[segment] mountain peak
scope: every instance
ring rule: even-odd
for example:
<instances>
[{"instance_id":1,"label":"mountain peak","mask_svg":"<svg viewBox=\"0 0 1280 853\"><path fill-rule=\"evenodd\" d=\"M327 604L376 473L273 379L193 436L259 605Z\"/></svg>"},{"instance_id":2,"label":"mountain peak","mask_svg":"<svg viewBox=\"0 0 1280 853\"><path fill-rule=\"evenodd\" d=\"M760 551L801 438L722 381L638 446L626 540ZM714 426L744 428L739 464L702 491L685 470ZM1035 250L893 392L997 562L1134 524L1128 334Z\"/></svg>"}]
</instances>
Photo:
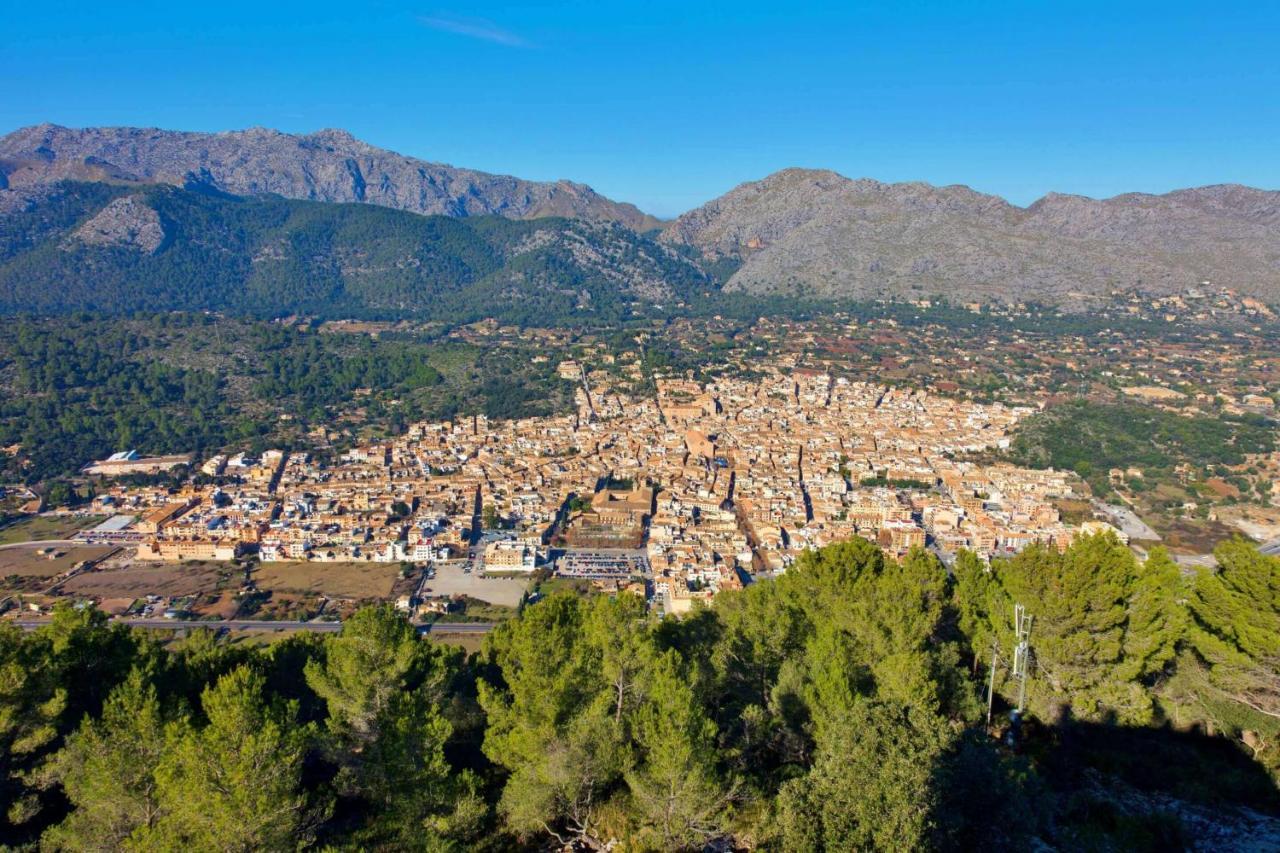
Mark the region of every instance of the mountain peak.
<instances>
[{"instance_id":1,"label":"mountain peak","mask_svg":"<svg viewBox=\"0 0 1280 853\"><path fill-rule=\"evenodd\" d=\"M202 185L235 195L275 194L288 198L341 202L362 202L424 214L463 216L495 214L518 219L555 215L621 223L637 229L651 228L655 222L632 205L614 202L586 186L565 181L547 183L485 173L412 158L372 146L341 129L329 128L300 136L262 127L218 133L196 133L132 127L72 129L50 124L24 128L0 138L0 185L14 189L38 187L64 180L103 180L184 185L195 176Z\"/></svg>"},{"instance_id":2,"label":"mountain peak","mask_svg":"<svg viewBox=\"0 0 1280 853\"><path fill-rule=\"evenodd\" d=\"M742 185L673 221L664 231L663 240L695 246L708 258L737 260L740 265L725 288L752 293L847 299L889 298L944 293L953 298L1011 302L1029 300L1081 306L1116 289L1176 293L1205 279L1272 301L1280 301L1280 193L1227 185L1181 190L1163 195L1130 194L1102 200L1051 192L1026 209L963 185L937 186L922 182L884 183L871 179L850 179L831 171L790 168Z\"/></svg>"}]
</instances>

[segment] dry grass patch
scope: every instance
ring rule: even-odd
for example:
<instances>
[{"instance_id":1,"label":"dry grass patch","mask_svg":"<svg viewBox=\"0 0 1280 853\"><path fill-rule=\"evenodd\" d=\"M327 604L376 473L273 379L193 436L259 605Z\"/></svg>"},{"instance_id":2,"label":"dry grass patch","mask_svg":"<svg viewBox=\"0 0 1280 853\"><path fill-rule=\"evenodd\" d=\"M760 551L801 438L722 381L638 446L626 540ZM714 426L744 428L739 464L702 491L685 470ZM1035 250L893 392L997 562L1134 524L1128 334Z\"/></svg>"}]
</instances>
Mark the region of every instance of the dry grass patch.
<instances>
[{"instance_id":1,"label":"dry grass patch","mask_svg":"<svg viewBox=\"0 0 1280 853\"><path fill-rule=\"evenodd\" d=\"M388 563L373 563L272 562L260 564L252 576L259 590L274 592L290 592L305 595L324 595L331 598L367 599L385 599L391 595L399 573L399 565Z\"/></svg>"},{"instance_id":2,"label":"dry grass patch","mask_svg":"<svg viewBox=\"0 0 1280 853\"><path fill-rule=\"evenodd\" d=\"M200 618L233 619L237 614L240 604L235 592L230 590L225 590L219 594L201 601L191 608L193 613Z\"/></svg>"},{"instance_id":3,"label":"dry grass patch","mask_svg":"<svg viewBox=\"0 0 1280 853\"><path fill-rule=\"evenodd\" d=\"M1178 519L1171 522L1167 530L1162 532L1165 544L1171 552L1179 553L1202 554L1210 553L1217 544L1238 535L1238 531L1218 522L1184 519Z\"/></svg>"},{"instance_id":4,"label":"dry grass patch","mask_svg":"<svg viewBox=\"0 0 1280 853\"><path fill-rule=\"evenodd\" d=\"M32 541L69 539L76 533L93 527L105 520L107 516L97 515L93 516L31 516L8 525L0 530L0 544L6 544Z\"/></svg>"},{"instance_id":5,"label":"dry grass patch","mask_svg":"<svg viewBox=\"0 0 1280 853\"><path fill-rule=\"evenodd\" d=\"M102 598L143 597L150 594L167 597L179 597L210 593L227 584L229 576L235 573L210 564L197 564L140 563L118 568L85 572L69 580L62 588L65 593Z\"/></svg>"},{"instance_id":6,"label":"dry grass patch","mask_svg":"<svg viewBox=\"0 0 1280 853\"><path fill-rule=\"evenodd\" d=\"M29 547L11 548L0 550L0 578L11 576L43 578L50 578L67 571L75 564L84 560L95 559L113 550L112 546L44 546L51 548L58 556L52 560L48 554L42 555L38 553L42 548L33 545Z\"/></svg>"}]
</instances>

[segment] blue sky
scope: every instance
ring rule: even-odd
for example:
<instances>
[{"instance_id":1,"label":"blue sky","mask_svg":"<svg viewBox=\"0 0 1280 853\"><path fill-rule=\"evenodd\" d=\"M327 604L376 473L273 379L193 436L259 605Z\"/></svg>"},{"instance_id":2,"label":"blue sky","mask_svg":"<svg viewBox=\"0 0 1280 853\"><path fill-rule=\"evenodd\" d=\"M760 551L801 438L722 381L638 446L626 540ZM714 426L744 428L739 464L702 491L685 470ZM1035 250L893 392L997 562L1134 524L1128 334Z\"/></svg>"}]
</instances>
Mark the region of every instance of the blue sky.
<instances>
[{"instance_id":1,"label":"blue sky","mask_svg":"<svg viewBox=\"0 0 1280 853\"><path fill-rule=\"evenodd\" d=\"M137 125L199 130L268 126L296 132L339 126L374 144L424 158L535 179L571 178L660 215L675 215L735 186L787 166L828 167L850 176L966 184L1025 205L1050 189L1099 196L1221 182L1280 188L1280 3L1056 2L711 3L707 2L417 3L375 2L69 3L11 3L0 39L0 132L46 120L68 125Z\"/></svg>"}]
</instances>

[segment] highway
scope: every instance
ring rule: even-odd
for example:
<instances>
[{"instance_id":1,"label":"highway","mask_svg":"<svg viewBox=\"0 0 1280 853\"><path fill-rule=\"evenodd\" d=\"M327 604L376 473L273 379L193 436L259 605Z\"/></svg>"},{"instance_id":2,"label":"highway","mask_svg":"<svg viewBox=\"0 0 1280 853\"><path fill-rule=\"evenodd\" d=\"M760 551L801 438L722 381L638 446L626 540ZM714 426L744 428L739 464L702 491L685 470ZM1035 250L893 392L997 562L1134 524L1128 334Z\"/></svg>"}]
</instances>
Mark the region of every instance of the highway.
<instances>
[{"instance_id":1,"label":"highway","mask_svg":"<svg viewBox=\"0 0 1280 853\"><path fill-rule=\"evenodd\" d=\"M176 630L205 628L214 630L279 632L284 631L308 631L330 633L341 631L342 622L320 621L212 620L189 620L154 618L117 618L110 621L117 624L124 624L134 628ZM416 626L419 633L443 635L452 634L479 635L487 633L496 627L495 623L442 622L431 625ZM22 618L13 622L25 630L32 630L50 624L48 619Z\"/></svg>"}]
</instances>

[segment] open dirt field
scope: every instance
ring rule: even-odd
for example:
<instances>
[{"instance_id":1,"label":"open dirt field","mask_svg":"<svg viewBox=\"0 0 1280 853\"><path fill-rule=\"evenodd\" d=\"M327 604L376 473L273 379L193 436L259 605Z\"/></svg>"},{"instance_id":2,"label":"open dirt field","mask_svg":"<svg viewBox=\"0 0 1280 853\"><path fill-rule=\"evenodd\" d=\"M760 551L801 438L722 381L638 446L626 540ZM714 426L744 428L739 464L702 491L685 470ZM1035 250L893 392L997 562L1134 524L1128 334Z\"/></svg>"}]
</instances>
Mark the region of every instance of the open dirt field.
<instances>
[{"instance_id":1,"label":"open dirt field","mask_svg":"<svg viewBox=\"0 0 1280 853\"><path fill-rule=\"evenodd\" d=\"M235 590L227 589L219 594L203 599L192 608L192 612L201 617L214 617L224 619L230 619L235 617L239 610L239 602Z\"/></svg>"},{"instance_id":2,"label":"open dirt field","mask_svg":"<svg viewBox=\"0 0 1280 853\"><path fill-rule=\"evenodd\" d=\"M1261 507L1254 505L1241 505L1218 509L1219 520L1227 525L1236 527L1252 539L1263 542L1280 537L1280 507Z\"/></svg>"},{"instance_id":3,"label":"open dirt field","mask_svg":"<svg viewBox=\"0 0 1280 853\"><path fill-rule=\"evenodd\" d=\"M61 588L68 594L109 598L136 598L151 594L162 596L187 596L214 591L220 582L234 582L230 575L239 574L213 564L186 563L182 564L138 563L124 567L86 572L71 579Z\"/></svg>"},{"instance_id":4,"label":"open dirt field","mask_svg":"<svg viewBox=\"0 0 1280 853\"><path fill-rule=\"evenodd\" d=\"M68 570L77 562L99 557L113 550L111 546L51 546L60 556L52 560L47 555L39 555L40 546L33 545L29 547L19 547L0 549L0 578L16 575L22 577L51 578Z\"/></svg>"},{"instance_id":5,"label":"open dirt field","mask_svg":"<svg viewBox=\"0 0 1280 853\"><path fill-rule=\"evenodd\" d=\"M1171 524L1165 536L1165 543L1171 552L1185 554L1208 554L1219 543L1237 534L1236 529L1217 522L1198 521L1194 522L1178 519Z\"/></svg>"},{"instance_id":6,"label":"open dirt field","mask_svg":"<svg viewBox=\"0 0 1280 853\"><path fill-rule=\"evenodd\" d=\"M424 596L445 596L464 595L493 604L510 607L517 607L528 584L528 579L517 577L482 577L475 573L465 574L460 565L437 565L435 577L427 581Z\"/></svg>"},{"instance_id":7,"label":"open dirt field","mask_svg":"<svg viewBox=\"0 0 1280 853\"><path fill-rule=\"evenodd\" d=\"M339 598L368 599L389 597L399 572L397 564L381 563L326 563L304 562L275 562L261 564L252 574L258 588L264 591L285 591Z\"/></svg>"}]
</instances>

